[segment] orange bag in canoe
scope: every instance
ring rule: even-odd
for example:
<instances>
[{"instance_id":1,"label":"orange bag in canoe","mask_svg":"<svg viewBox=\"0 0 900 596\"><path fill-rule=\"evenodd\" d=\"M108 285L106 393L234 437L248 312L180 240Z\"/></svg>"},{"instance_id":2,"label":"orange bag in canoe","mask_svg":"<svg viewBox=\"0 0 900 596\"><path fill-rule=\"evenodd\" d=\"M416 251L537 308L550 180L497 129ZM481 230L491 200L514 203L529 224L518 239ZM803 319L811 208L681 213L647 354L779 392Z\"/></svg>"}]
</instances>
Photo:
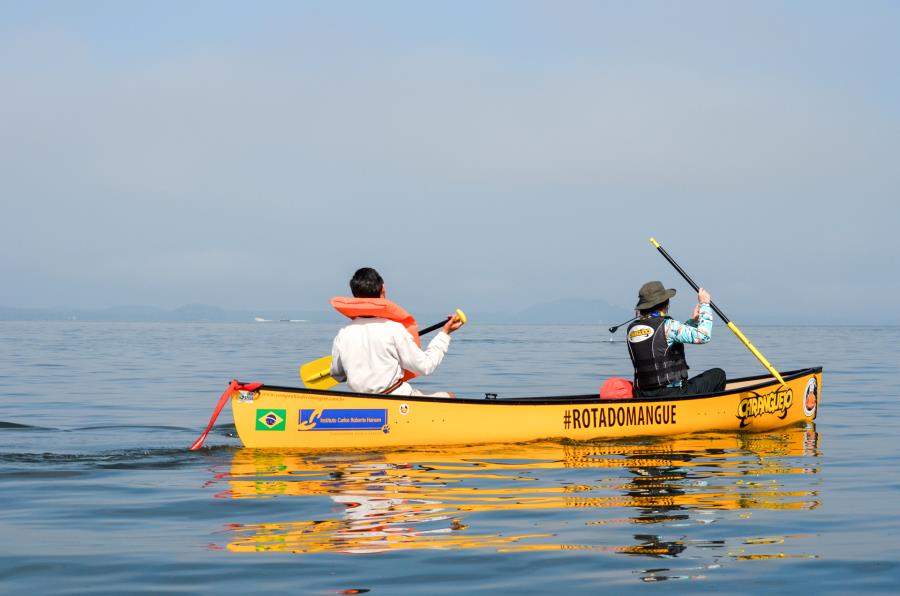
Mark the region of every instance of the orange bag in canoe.
<instances>
[{"instance_id":1,"label":"orange bag in canoe","mask_svg":"<svg viewBox=\"0 0 900 596\"><path fill-rule=\"evenodd\" d=\"M600 399L610 399L633 398L633 383L625 379L616 377L611 377L606 379L600 389L599 395Z\"/></svg>"}]
</instances>

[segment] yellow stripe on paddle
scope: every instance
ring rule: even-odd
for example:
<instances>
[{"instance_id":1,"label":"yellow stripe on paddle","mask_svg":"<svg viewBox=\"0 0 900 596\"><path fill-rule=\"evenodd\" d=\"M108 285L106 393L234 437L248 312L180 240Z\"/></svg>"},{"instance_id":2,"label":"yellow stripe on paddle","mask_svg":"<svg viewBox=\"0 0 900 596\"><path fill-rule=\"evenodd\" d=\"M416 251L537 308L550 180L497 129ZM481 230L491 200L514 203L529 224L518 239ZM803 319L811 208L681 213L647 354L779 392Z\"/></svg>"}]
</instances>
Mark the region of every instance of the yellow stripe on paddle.
<instances>
[{"instance_id":1,"label":"yellow stripe on paddle","mask_svg":"<svg viewBox=\"0 0 900 596\"><path fill-rule=\"evenodd\" d=\"M305 387L311 389L327 390L337 385L338 381L333 378L330 373L332 361L332 356L326 356L302 365L299 370L299 375ZM424 335L441 327L448 321L444 320L418 332L420 336ZM464 324L467 322L467 317L462 310L457 309L456 313Z\"/></svg>"},{"instance_id":2,"label":"yellow stripe on paddle","mask_svg":"<svg viewBox=\"0 0 900 596\"><path fill-rule=\"evenodd\" d=\"M780 374L746 337L734 323L730 321L720 309L712 302L709 304L719 317L725 322L727 326L744 344L751 352L781 384L786 384ZM699 292L699 287L654 238L650 238L651 243L669 262L682 276L691 286L694 290Z\"/></svg>"}]
</instances>

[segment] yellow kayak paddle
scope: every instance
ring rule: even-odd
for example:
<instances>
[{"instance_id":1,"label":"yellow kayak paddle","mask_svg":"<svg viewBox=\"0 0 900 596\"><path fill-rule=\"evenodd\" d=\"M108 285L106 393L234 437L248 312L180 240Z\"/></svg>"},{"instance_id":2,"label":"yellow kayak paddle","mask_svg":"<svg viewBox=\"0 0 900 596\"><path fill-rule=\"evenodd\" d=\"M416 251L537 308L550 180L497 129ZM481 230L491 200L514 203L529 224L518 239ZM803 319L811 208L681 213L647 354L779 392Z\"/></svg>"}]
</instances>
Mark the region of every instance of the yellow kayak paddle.
<instances>
[{"instance_id":1,"label":"yellow kayak paddle","mask_svg":"<svg viewBox=\"0 0 900 596\"><path fill-rule=\"evenodd\" d=\"M744 335L725 315L714 303L710 302L710 305L719 317L725 322L727 326L744 344L753 354L778 381L783 384L785 383L780 374ZM699 291L699 287L654 238L650 238L651 243L681 275L695 291Z\"/></svg>"},{"instance_id":2,"label":"yellow kayak paddle","mask_svg":"<svg viewBox=\"0 0 900 596\"><path fill-rule=\"evenodd\" d=\"M334 387L338 382L330 375L330 371L333 357L329 355L302 365L299 370L300 377L306 388L324 390ZM419 332L420 337L444 326L449 318L424 329ZM464 324L467 322L467 318L463 310L457 309L456 313Z\"/></svg>"}]
</instances>

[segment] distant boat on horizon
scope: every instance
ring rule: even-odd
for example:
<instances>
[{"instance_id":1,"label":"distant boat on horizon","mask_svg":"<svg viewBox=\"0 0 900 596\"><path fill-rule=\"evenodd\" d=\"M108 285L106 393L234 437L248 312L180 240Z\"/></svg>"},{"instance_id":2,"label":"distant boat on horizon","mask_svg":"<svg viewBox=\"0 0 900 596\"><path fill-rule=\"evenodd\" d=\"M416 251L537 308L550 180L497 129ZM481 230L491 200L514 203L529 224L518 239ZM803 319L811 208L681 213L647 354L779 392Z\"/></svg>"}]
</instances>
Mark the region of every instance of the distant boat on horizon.
<instances>
[{"instance_id":1,"label":"distant boat on horizon","mask_svg":"<svg viewBox=\"0 0 900 596\"><path fill-rule=\"evenodd\" d=\"M297 323L308 322L308 319L278 319L277 322L284 322ZM254 322L272 322L274 320L256 316L258 317L254 317Z\"/></svg>"}]
</instances>

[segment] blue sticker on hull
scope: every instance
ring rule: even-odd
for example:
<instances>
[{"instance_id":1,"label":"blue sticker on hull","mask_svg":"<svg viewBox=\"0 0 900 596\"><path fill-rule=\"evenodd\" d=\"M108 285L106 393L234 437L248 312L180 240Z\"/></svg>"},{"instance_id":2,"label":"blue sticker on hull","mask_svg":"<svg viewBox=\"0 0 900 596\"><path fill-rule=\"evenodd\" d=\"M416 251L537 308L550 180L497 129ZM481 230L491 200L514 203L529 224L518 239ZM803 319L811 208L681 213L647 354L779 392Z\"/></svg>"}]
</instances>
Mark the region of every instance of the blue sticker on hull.
<instances>
[{"instance_id":1,"label":"blue sticker on hull","mask_svg":"<svg viewBox=\"0 0 900 596\"><path fill-rule=\"evenodd\" d=\"M315 431L326 430L383 430L387 424L387 409L337 409L325 408L323 409L300 409L299 414L299 424L298 429L302 431L307 430Z\"/></svg>"}]
</instances>

